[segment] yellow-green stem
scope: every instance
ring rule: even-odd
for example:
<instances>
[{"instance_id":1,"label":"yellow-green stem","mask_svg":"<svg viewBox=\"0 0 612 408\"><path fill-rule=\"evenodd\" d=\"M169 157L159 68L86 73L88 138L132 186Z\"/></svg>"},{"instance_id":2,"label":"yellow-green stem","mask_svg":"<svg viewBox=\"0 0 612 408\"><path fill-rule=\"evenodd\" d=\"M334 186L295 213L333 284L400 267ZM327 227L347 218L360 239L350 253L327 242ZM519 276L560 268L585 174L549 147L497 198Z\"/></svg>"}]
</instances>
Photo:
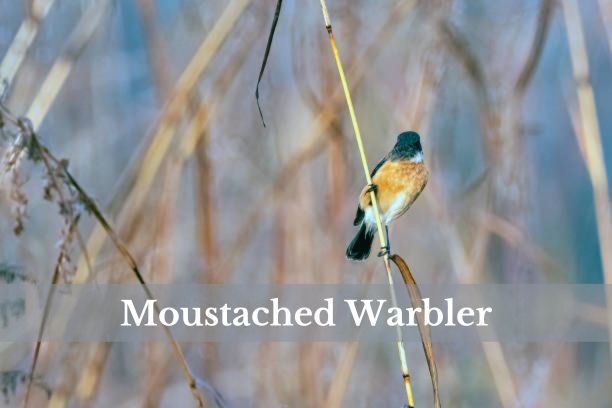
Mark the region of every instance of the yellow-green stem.
<instances>
[{"instance_id":1,"label":"yellow-green stem","mask_svg":"<svg viewBox=\"0 0 612 408\"><path fill-rule=\"evenodd\" d=\"M320 0L324 19L329 38L330 43L337 66L342 86L347 104L359 151L362 164L366 179L368 185L372 184L370 173L357 120L354 109L350 92L332 31L331 23L325 0ZM414 408L413 396L410 381L409 372L407 367L406 356L400 327L398 327L396 332L397 336L397 344L399 357L406 390L408 406ZM370 194L373 209L381 248L386 248L387 245L385 233L381 220L376 195L373 189ZM387 250L383 249L384 258L383 259L387 275L390 291L393 306L397 307L397 300L394 290L394 286L389 259L389 254Z\"/></svg>"}]
</instances>

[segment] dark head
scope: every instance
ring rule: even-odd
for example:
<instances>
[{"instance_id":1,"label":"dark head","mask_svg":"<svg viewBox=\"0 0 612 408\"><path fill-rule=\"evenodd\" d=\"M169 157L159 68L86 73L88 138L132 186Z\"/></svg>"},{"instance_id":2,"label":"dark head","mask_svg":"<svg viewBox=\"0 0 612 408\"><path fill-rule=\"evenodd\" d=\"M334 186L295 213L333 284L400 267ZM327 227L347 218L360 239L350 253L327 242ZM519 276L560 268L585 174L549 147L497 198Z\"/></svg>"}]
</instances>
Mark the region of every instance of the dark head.
<instances>
[{"instance_id":1,"label":"dark head","mask_svg":"<svg viewBox=\"0 0 612 408\"><path fill-rule=\"evenodd\" d=\"M391 153L393 159L412 159L416 157L420 154L422 158L422 148L420 142L420 137L417 132L409 131L408 132L404 132L398 135L397 141Z\"/></svg>"}]
</instances>

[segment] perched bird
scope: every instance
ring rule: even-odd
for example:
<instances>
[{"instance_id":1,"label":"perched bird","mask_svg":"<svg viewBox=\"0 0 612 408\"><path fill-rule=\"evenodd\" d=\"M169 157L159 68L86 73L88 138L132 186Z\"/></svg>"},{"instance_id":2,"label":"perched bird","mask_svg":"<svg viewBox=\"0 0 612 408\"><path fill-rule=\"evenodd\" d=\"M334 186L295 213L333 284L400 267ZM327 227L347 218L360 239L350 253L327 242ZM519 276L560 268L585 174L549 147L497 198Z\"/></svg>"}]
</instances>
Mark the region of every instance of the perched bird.
<instances>
[{"instance_id":1,"label":"perched bird","mask_svg":"<svg viewBox=\"0 0 612 408\"><path fill-rule=\"evenodd\" d=\"M428 179L428 172L423 162L423 154L419 135L415 132L410 131L399 134L395 145L391 151L376 165L371 174L372 184L367 186L362 190L354 222L355 227L360 225L360 229L346 250L346 255L349 259L362 260L368 258L377 227L374 212L372 207L370 191L375 192L382 224L385 226L387 235L387 247L383 248L379 256L383 255L385 251L389 251L388 225L392 221L405 213L417 198L424 188Z\"/></svg>"}]
</instances>

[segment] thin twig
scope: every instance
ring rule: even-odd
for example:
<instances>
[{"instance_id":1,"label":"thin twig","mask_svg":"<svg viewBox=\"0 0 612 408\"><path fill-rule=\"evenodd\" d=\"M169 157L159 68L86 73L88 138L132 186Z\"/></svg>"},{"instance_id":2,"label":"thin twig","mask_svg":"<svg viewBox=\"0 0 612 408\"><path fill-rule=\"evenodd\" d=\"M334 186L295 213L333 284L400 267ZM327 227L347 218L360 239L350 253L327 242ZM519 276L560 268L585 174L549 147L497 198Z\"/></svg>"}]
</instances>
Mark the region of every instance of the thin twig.
<instances>
[{"instance_id":1,"label":"thin twig","mask_svg":"<svg viewBox=\"0 0 612 408\"><path fill-rule=\"evenodd\" d=\"M261 67L256 86L255 96L257 105L262 122L263 126L266 127L259 101L259 85L261 80L264 73L275 32L281 9L282 5L282 0L277 0L274 17L272 23L270 31L268 38L266 47Z\"/></svg>"},{"instance_id":2,"label":"thin twig","mask_svg":"<svg viewBox=\"0 0 612 408\"><path fill-rule=\"evenodd\" d=\"M555 0L542 0L540 4L540 8L537 20L536 30L530 51L522 70L517 79L514 89L515 96L522 96L527 88L532 78L543 51L544 46L549 27L553 9L555 4Z\"/></svg>"}]
</instances>

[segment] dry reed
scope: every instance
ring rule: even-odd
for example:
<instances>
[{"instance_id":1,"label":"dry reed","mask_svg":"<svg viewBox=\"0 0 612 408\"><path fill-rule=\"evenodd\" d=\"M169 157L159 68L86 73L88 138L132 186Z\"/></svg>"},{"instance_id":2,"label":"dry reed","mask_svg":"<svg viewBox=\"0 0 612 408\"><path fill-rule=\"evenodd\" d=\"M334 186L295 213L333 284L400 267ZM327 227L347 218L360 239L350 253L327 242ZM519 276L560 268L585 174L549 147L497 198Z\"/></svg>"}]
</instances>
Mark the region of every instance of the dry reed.
<instances>
[{"instance_id":1,"label":"dry reed","mask_svg":"<svg viewBox=\"0 0 612 408\"><path fill-rule=\"evenodd\" d=\"M134 183L127 199L123 201L123 207L136 212L141 207L161 165L163 159L170 148L173 136L182 116L182 112L190 100L190 96L200 77L239 18L251 0L234 0L228 4L210 32L205 38L178 80L170 97L150 138L151 142L142 157L141 164ZM89 238L87 248L92 257L95 258L103 246L106 237L101 227L96 227ZM83 282L89 278L83 262L79 262L76 279Z\"/></svg>"},{"instance_id":2,"label":"dry reed","mask_svg":"<svg viewBox=\"0 0 612 408\"><path fill-rule=\"evenodd\" d=\"M20 135L16 140L21 143L14 148L27 152L30 158L35 162L41 162L48 176L48 184L45 194L50 200L56 199L60 207L60 214L76 224L80 213L73 207L78 204L84 208L101 225L116 249L136 277L145 293L149 299L154 298L142 275L140 270L132 255L122 242L94 202L68 170L67 161L57 159L39 140L30 122L15 116L0 103L2 122L10 123L17 128ZM164 326L164 330L170 341L187 380L195 402L200 408L204 405L181 349L168 328ZM40 326L38 339L29 377L28 389L30 389L40 347L45 317ZM62 261L66 254L61 250L53 277L52 286L57 282L61 269ZM71 200L63 196L65 190L70 192L74 195ZM23 406L27 406L29 391L27 391ZM44 317L48 312L48 304L43 313ZM51 296L48 296L47 303L51 302ZM159 314L159 307L155 310ZM16 155L22 155L19 151Z\"/></svg>"},{"instance_id":3,"label":"dry reed","mask_svg":"<svg viewBox=\"0 0 612 408\"><path fill-rule=\"evenodd\" d=\"M183 132L179 137L174 147L169 145L163 152L162 158L166 157L166 171L174 173L174 178L178 175L187 160L194 155L197 157L201 155L202 141L205 140L210 119L218 109L219 100L223 98L240 69L245 63L247 52L256 36L250 35L250 40L243 43L233 57L228 60L220 76L215 82L211 94L215 97L201 100L199 96L195 96L197 90L193 91L194 95L189 103L189 111L192 115ZM86 384L98 383L102 371L89 370L90 375L82 377L80 383L84 384L78 390L92 390L96 388ZM205 229L199 220L200 233L207 234L200 239L214 239L214 233L208 223ZM210 279L214 282L220 282L219 273L212 274L214 262L210 258L204 258L209 260L210 267L206 269L212 273ZM213 357L216 353L215 349L207 346L205 349L207 358L214 367L215 363ZM137 208L124 206L125 211L129 212L123 218L132 218L134 213L138 213ZM80 399L88 400L92 397L89 393L83 394L77 391ZM211 186L209 182L204 185L198 185L199 189L209 190ZM212 208L206 208L206 213L212 214ZM158 49L157 58L163 58ZM99 347L110 348L109 343ZM162 161L159 161L158 167L162 167ZM165 81L160 77L160 84ZM198 213L196 217L198 218L203 215ZM203 246L209 244L202 241ZM163 71L163 67L160 65L159 69ZM171 196L177 196L174 191ZM151 26L148 30L154 30ZM101 366L96 362L97 367ZM147 188L152 188L152 184Z\"/></svg>"},{"instance_id":4,"label":"dry reed","mask_svg":"<svg viewBox=\"0 0 612 408\"><path fill-rule=\"evenodd\" d=\"M76 61L92 37L102 20L110 5L110 0L102 0L91 3L68 38L63 54L56 60L47 76L43 82L26 115L32 123L33 130L37 133L49 110L66 81L72 70Z\"/></svg>"},{"instance_id":5,"label":"dry reed","mask_svg":"<svg viewBox=\"0 0 612 408\"><path fill-rule=\"evenodd\" d=\"M456 28L443 20L439 25L444 43L461 64L474 87L479 103L483 141L490 171L484 173L485 194L493 194L493 208L485 208L485 214L492 214L497 211L509 211L503 208L509 203L512 207L509 212L513 224L521 224L520 215L526 182L523 177L526 167L522 162L524 158L522 138L523 127L521 121L522 101L541 58L555 3L551 0L541 0L533 37L524 62L520 67L518 76L511 89L511 94L496 98L493 97L483 66L471 51L466 41ZM503 238L508 238L506 224L491 223L491 218L476 217L476 228L479 244L471 254L460 244L462 240L456 227L452 227L448 220L442 224L447 235L451 250L451 255L458 271L473 271L473 276L459 275L460 282L473 282L484 264L485 249L491 231L501 233ZM515 406L517 393L512 374L500 344L493 342L483 342L483 349L501 402L504 407ZM542 262L542 254L535 251L522 251L531 258ZM518 196L506 197L506 191L519 191ZM440 191L434 204L440 209ZM436 191L435 184L430 182L430 190ZM440 210L443 215L447 210ZM524 250L525 245L519 247ZM496 216L495 220L502 219Z\"/></svg>"},{"instance_id":6,"label":"dry reed","mask_svg":"<svg viewBox=\"0 0 612 408\"><path fill-rule=\"evenodd\" d=\"M37 34L40 24L44 19L52 6L55 0L33 0L31 4L28 14L21 24L13 40L0 64L0 79L5 82L7 88L10 88Z\"/></svg>"},{"instance_id":7,"label":"dry reed","mask_svg":"<svg viewBox=\"0 0 612 408\"><path fill-rule=\"evenodd\" d=\"M578 121L580 125L580 131L575 133L577 139L583 155L593 189L593 196L597 225L604 282L612 285L612 216L605 160L603 150L594 92L591 85L587 49L578 4L575 0L563 0L562 2L571 62L578 100ZM612 298L608 297L608 329L612 338ZM609 345L612 360L612 341Z\"/></svg>"}]
</instances>

